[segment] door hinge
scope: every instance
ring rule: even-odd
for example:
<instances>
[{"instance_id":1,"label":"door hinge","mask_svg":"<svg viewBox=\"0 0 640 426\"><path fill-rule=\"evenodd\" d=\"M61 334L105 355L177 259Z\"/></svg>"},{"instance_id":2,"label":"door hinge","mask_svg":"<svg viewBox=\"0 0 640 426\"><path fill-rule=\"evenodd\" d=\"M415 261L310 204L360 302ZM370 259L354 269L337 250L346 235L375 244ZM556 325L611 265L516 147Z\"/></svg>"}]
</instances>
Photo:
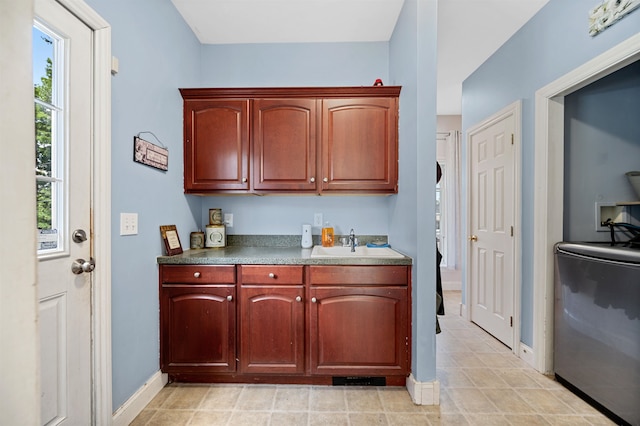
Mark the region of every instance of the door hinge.
<instances>
[{"instance_id":1,"label":"door hinge","mask_svg":"<svg viewBox=\"0 0 640 426\"><path fill-rule=\"evenodd\" d=\"M514 235L514 228L512 225L510 228L510 236L513 237Z\"/></svg>"},{"instance_id":2,"label":"door hinge","mask_svg":"<svg viewBox=\"0 0 640 426\"><path fill-rule=\"evenodd\" d=\"M510 316L510 327L513 327L513 318L514 317Z\"/></svg>"},{"instance_id":3,"label":"door hinge","mask_svg":"<svg viewBox=\"0 0 640 426\"><path fill-rule=\"evenodd\" d=\"M514 145L514 134L511 134L511 144Z\"/></svg>"}]
</instances>

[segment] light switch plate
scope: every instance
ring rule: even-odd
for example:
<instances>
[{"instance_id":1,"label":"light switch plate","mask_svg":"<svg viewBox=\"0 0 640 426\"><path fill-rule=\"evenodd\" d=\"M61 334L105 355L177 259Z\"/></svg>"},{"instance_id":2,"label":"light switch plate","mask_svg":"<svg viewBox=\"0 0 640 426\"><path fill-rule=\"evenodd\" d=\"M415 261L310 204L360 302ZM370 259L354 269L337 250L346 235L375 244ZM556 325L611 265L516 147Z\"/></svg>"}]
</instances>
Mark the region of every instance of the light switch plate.
<instances>
[{"instance_id":1,"label":"light switch plate","mask_svg":"<svg viewBox=\"0 0 640 426\"><path fill-rule=\"evenodd\" d=\"M138 213L120 213L120 235L138 235Z\"/></svg>"}]
</instances>

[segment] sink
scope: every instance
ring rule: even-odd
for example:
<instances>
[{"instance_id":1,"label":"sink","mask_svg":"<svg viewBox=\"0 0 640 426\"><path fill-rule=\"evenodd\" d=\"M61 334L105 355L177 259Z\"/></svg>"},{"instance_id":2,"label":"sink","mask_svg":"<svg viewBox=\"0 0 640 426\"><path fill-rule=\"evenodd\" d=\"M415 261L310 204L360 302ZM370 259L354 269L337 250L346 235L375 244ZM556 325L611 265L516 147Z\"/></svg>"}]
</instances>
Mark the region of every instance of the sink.
<instances>
[{"instance_id":1,"label":"sink","mask_svg":"<svg viewBox=\"0 0 640 426\"><path fill-rule=\"evenodd\" d=\"M310 256L312 258L344 258L348 257L371 258L402 258L404 255L388 247L372 248L364 246L360 246L356 247L355 252L352 252L350 247L346 247L338 246L332 247L314 246Z\"/></svg>"}]
</instances>

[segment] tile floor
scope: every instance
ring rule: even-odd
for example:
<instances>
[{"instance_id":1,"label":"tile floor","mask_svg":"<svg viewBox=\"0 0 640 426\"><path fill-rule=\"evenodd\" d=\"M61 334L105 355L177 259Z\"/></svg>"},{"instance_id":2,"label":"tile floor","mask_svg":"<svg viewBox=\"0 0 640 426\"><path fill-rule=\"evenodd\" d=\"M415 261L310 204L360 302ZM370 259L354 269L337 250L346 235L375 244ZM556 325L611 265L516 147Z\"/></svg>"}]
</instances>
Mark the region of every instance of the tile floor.
<instances>
[{"instance_id":1,"label":"tile floor","mask_svg":"<svg viewBox=\"0 0 640 426\"><path fill-rule=\"evenodd\" d=\"M401 387L338 387L283 385L184 385L174 384L166 386L131 424L135 426L148 425L278 425L402 425L607 425L614 424L594 409L552 379L538 373L512 354L510 350L479 328L459 316L460 292L446 291L444 295L446 315L440 318L442 333L437 336L437 377L440 382L440 406L418 406L413 404L407 390Z\"/></svg>"}]
</instances>

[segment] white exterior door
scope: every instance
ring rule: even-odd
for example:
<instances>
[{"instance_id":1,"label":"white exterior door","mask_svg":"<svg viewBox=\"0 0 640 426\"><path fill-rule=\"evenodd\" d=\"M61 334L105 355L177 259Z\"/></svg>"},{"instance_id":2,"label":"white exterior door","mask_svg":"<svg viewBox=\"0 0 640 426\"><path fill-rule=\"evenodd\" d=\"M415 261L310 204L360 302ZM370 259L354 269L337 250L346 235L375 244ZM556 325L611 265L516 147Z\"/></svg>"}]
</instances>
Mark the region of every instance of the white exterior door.
<instances>
[{"instance_id":1,"label":"white exterior door","mask_svg":"<svg viewBox=\"0 0 640 426\"><path fill-rule=\"evenodd\" d=\"M41 381L41 420L42 424L87 425L92 423L91 306L92 285L91 172L91 157L92 31L54 0L35 0L34 48L34 70L36 125L36 186L38 202L38 281ZM52 71L38 76L40 65ZM46 57L51 58L51 63L41 62Z\"/></svg>"},{"instance_id":2,"label":"white exterior door","mask_svg":"<svg viewBox=\"0 0 640 426\"><path fill-rule=\"evenodd\" d=\"M514 236L516 189L515 180L515 151L513 143L515 123L514 114L509 114L470 132L469 143L470 173L469 240L469 250L470 310L471 320L508 346L513 349L514 339L513 326L515 279L514 253L515 249Z\"/></svg>"}]
</instances>

